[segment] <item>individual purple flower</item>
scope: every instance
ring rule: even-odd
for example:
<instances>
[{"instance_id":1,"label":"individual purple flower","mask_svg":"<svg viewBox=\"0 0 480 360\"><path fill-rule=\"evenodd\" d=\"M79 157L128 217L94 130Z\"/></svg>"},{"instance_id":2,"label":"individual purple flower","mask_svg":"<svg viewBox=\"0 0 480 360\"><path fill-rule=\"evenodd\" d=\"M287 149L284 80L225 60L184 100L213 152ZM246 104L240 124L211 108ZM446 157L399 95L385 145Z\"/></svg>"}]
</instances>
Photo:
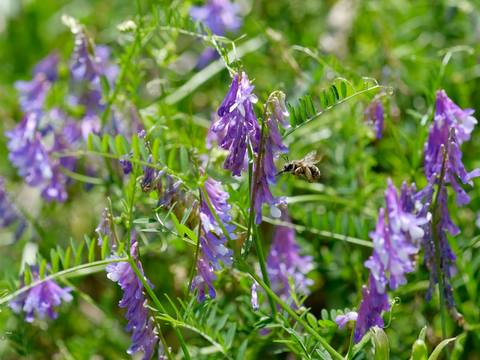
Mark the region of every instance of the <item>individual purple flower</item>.
<instances>
[{"instance_id":1,"label":"individual purple flower","mask_svg":"<svg viewBox=\"0 0 480 360\"><path fill-rule=\"evenodd\" d=\"M124 174L125 175L127 175L131 173L133 168L132 165L131 161L129 160L131 156L129 155L125 155L121 157L119 161L121 167Z\"/></svg>"},{"instance_id":2,"label":"individual purple flower","mask_svg":"<svg viewBox=\"0 0 480 360\"><path fill-rule=\"evenodd\" d=\"M278 225L275 229L269 254L267 258L267 270L271 284L272 290L285 301L291 302L292 296L291 292L293 291L297 294L308 295L310 291L309 288L313 283L312 279L307 278L307 274L313 269L313 261L311 256L304 256L300 255L300 249L295 239L295 231L289 226ZM282 221L290 221L285 209L282 215Z\"/></svg>"},{"instance_id":3,"label":"individual purple flower","mask_svg":"<svg viewBox=\"0 0 480 360\"><path fill-rule=\"evenodd\" d=\"M365 119L366 123L372 127L375 133L376 139L381 139L383 134L384 126L384 110L382 102L380 99L374 99L368 106L365 110Z\"/></svg>"},{"instance_id":4,"label":"individual purple flower","mask_svg":"<svg viewBox=\"0 0 480 360\"><path fill-rule=\"evenodd\" d=\"M385 325L381 315L383 311L388 311L390 307L387 294L379 291L376 287L376 281L370 276L368 287L363 285L362 294L362 301L359 307L357 320L354 335L354 340L357 344L369 329L375 326L382 327Z\"/></svg>"},{"instance_id":5,"label":"individual purple flower","mask_svg":"<svg viewBox=\"0 0 480 360\"><path fill-rule=\"evenodd\" d=\"M429 182L435 182L437 177L440 175L445 151L447 152L444 182L450 183L456 194L456 198L458 205L464 205L470 202L470 198L463 188L458 184L458 178L463 184L473 185L471 180L476 177L480 176L480 169L476 169L470 172L467 172L462 161L462 153L460 149L462 143L469 140L477 120L472 115L474 110L470 109L463 110L454 103L447 95L444 90L438 90L436 99L434 121L430 128L428 139L425 145L424 158L424 168L426 177Z\"/></svg>"},{"instance_id":6,"label":"individual purple flower","mask_svg":"<svg viewBox=\"0 0 480 360\"><path fill-rule=\"evenodd\" d=\"M45 280L30 288L26 291L22 293L9 303L9 307L16 313L25 312L25 321L31 323L35 318L35 314L39 319L44 319L47 315L52 319L56 319L57 315L55 308L59 306L62 301L67 302L72 301L71 288L61 288L54 280ZM32 281L34 282L40 280L37 266L31 266ZM25 285L22 279L22 287Z\"/></svg>"},{"instance_id":7,"label":"individual purple flower","mask_svg":"<svg viewBox=\"0 0 480 360\"><path fill-rule=\"evenodd\" d=\"M350 312L336 316L335 321L338 327L342 329L350 322L356 322L358 317L358 313L354 311L350 311Z\"/></svg>"},{"instance_id":8,"label":"individual purple flower","mask_svg":"<svg viewBox=\"0 0 480 360\"><path fill-rule=\"evenodd\" d=\"M104 239L110 239L112 234L111 228L110 213L108 209L109 208L104 208L103 212L102 213L101 219L98 225L95 230L97 234L97 242L98 246L102 246Z\"/></svg>"},{"instance_id":9,"label":"individual purple flower","mask_svg":"<svg viewBox=\"0 0 480 360\"><path fill-rule=\"evenodd\" d=\"M220 270L222 265L227 266L231 265L232 261L232 251L225 246L227 239L223 229L228 233L230 238L235 238L233 231L235 227L231 223L232 219L230 213L231 207L228 203L228 193L223 190L221 183L209 177L205 183L205 190L202 194L202 200L200 206L201 235L199 240L200 252L197 264L197 275L193 280L191 290L198 289L197 298L200 303L206 299L206 288L211 299L215 298L216 292L212 282L216 279L215 271ZM216 213L221 224L219 224L212 210ZM209 202L212 209L209 207Z\"/></svg>"},{"instance_id":10,"label":"individual purple flower","mask_svg":"<svg viewBox=\"0 0 480 360\"><path fill-rule=\"evenodd\" d=\"M279 126L287 128L289 124L287 119L289 115L285 103L285 95L281 92L277 91L270 95L266 105L268 109L266 122L264 130L263 139L260 143L259 160L255 162L254 171L254 183L253 187L254 199L255 221L258 225L262 220L262 204L268 204L275 207L280 201L271 194L270 186L276 183L276 177L277 171L274 160L281 153L287 153L288 149L283 143L279 130Z\"/></svg>"},{"instance_id":11,"label":"individual purple flower","mask_svg":"<svg viewBox=\"0 0 480 360\"><path fill-rule=\"evenodd\" d=\"M211 31L214 35L225 35L227 31L234 32L238 31L242 23L242 20L239 15L240 9L238 5L227 0L210 0L203 6L192 6L190 10L190 16L196 21L204 23Z\"/></svg>"},{"instance_id":12,"label":"individual purple flower","mask_svg":"<svg viewBox=\"0 0 480 360\"><path fill-rule=\"evenodd\" d=\"M0 228L5 228L13 224L16 224L15 239L18 240L22 235L26 227L26 222L22 215L18 211L14 204L11 201L6 191L3 177L0 177Z\"/></svg>"},{"instance_id":13,"label":"individual purple flower","mask_svg":"<svg viewBox=\"0 0 480 360\"><path fill-rule=\"evenodd\" d=\"M143 352L143 359L147 360L151 359L158 341L158 337L155 332L153 319L149 315L146 305L147 301L144 294L144 288L142 282L137 276L131 265L127 262L117 262L108 264L106 269L108 278L117 283L121 288L123 292L123 296L119 303L119 307L127 309L125 316L128 321L126 328L127 331L132 333L132 342L127 352L130 356L138 352ZM132 233L130 253L141 273L144 276L142 265L138 258L138 245L136 240L135 233Z\"/></svg>"},{"instance_id":14,"label":"individual purple flower","mask_svg":"<svg viewBox=\"0 0 480 360\"><path fill-rule=\"evenodd\" d=\"M251 287L251 304L254 311L257 311L259 308L258 297L257 288L257 284L258 283L254 282Z\"/></svg>"},{"instance_id":15,"label":"individual purple flower","mask_svg":"<svg viewBox=\"0 0 480 360\"><path fill-rule=\"evenodd\" d=\"M228 92L217 112L219 119L212 124L211 131L215 132L218 136L219 146L229 152L224 164L224 168L231 171L234 176L240 176L241 172L246 169L248 143L251 143L254 151L258 151L260 136L260 130L257 118L253 109L253 104L257 102L257 98L252 92L254 87L250 82L246 74L243 71L241 75L235 74Z\"/></svg>"}]
</instances>

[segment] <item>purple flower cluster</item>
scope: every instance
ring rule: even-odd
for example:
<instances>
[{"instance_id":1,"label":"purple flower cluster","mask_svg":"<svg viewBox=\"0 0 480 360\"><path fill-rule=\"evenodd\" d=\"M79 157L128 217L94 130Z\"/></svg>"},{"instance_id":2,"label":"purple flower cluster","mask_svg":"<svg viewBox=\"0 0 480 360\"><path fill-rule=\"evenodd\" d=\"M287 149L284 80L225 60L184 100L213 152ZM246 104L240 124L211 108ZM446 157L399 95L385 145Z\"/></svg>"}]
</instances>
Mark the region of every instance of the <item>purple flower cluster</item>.
<instances>
[{"instance_id":1,"label":"purple flower cluster","mask_svg":"<svg viewBox=\"0 0 480 360\"><path fill-rule=\"evenodd\" d=\"M469 140L472 132L477 121L472 115L474 111L470 109L463 110L454 103L447 95L443 89L437 92L434 121L430 128L428 139L425 145L424 156L424 169L427 180L432 184L436 182L441 173L444 155L446 151L445 177L442 182L450 183L456 194L456 198L458 205L464 205L470 203L470 198L463 188L458 184L457 178L464 184L473 185L472 179L480 176L480 169L476 169L471 172L467 172L462 161L462 154L460 147L463 143Z\"/></svg>"},{"instance_id":2,"label":"purple flower cluster","mask_svg":"<svg viewBox=\"0 0 480 360\"><path fill-rule=\"evenodd\" d=\"M371 328L375 326L384 327L384 322L382 316L381 317L382 311L388 311L390 307L387 294L384 292L380 292L376 287L376 282L371 275L367 286L363 285L362 292L362 301L359 307L357 320L354 335L354 342L359 342L366 332Z\"/></svg>"},{"instance_id":3,"label":"purple flower cluster","mask_svg":"<svg viewBox=\"0 0 480 360\"><path fill-rule=\"evenodd\" d=\"M230 2L229 0L210 0L203 6L192 6L190 10L190 16L195 20L204 23L211 30L213 34L220 35L225 35L227 31L235 32L238 31L242 23L242 19L238 15L240 9L238 5Z\"/></svg>"},{"instance_id":4,"label":"purple flower cluster","mask_svg":"<svg viewBox=\"0 0 480 360\"><path fill-rule=\"evenodd\" d=\"M64 157L60 159L50 156L54 152L60 152L66 150L67 146L74 144L80 139L80 130L76 123L72 122L65 114L56 108L45 113L38 111L26 113L19 125L6 133L8 140L9 158L13 165L17 168L19 175L23 177L26 183L31 186L42 188L42 196L45 200L62 202L67 199L66 185L68 180L61 170L62 167L72 171L75 166L75 159L71 157Z\"/></svg>"},{"instance_id":5,"label":"purple flower cluster","mask_svg":"<svg viewBox=\"0 0 480 360\"><path fill-rule=\"evenodd\" d=\"M146 305L146 299L144 293L144 288L142 283L131 266L128 262L116 262L108 265L106 269L108 278L113 281L119 284L123 292L123 297L119 303L119 307L128 309L125 316L128 321L126 330L132 333L132 343L126 353L132 355L140 351L143 352L143 359L147 360L151 358L158 342L158 337L155 332L153 319L149 315ZM143 269L141 263L138 258L138 254L136 238L134 232L132 235L130 253L143 276Z\"/></svg>"},{"instance_id":6,"label":"purple flower cluster","mask_svg":"<svg viewBox=\"0 0 480 360\"><path fill-rule=\"evenodd\" d=\"M423 227L431 220L429 214L417 213L415 206L415 185L408 186L404 182L399 196L395 187L389 179L385 193L386 209L380 209L375 231L369 234L373 241L374 250L372 256L365 262L365 266L370 270L369 285L363 289L363 299L359 309L359 314L355 332L355 340L358 342L369 328L375 325L383 326L381 315L382 310L388 310L387 284L393 290L406 283L406 274L413 271L415 266L414 255L418 253L424 233Z\"/></svg>"},{"instance_id":7,"label":"purple flower cluster","mask_svg":"<svg viewBox=\"0 0 480 360\"><path fill-rule=\"evenodd\" d=\"M217 112L219 119L212 124L210 131L216 133L218 137L219 146L229 152L224 164L224 168L231 171L234 176L240 176L241 172L246 169L247 157L247 149L248 143L251 143L254 151L258 151L260 139L260 129L257 118L253 109L253 104L257 102L257 98L253 93L253 87L244 71L242 74L235 74L228 92Z\"/></svg>"},{"instance_id":8,"label":"purple flower cluster","mask_svg":"<svg viewBox=\"0 0 480 360\"><path fill-rule=\"evenodd\" d=\"M383 134L384 126L384 110L382 102L380 99L375 99L369 104L365 110L365 120L368 125L371 126L375 133L376 139L381 139Z\"/></svg>"},{"instance_id":9,"label":"purple flower cluster","mask_svg":"<svg viewBox=\"0 0 480 360\"><path fill-rule=\"evenodd\" d=\"M295 232L290 226L277 225L275 230L269 254L267 258L267 268L272 290L285 301L291 302L292 296L291 291L304 295L309 295L309 288L314 282L305 275L313 269L313 262L312 257L300 255L300 249L295 238ZM282 213L282 221L290 222L286 209Z\"/></svg>"},{"instance_id":10,"label":"purple flower cluster","mask_svg":"<svg viewBox=\"0 0 480 360\"><path fill-rule=\"evenodd\" d=\"M451 185L456 194L456 201L458 205L464 205L470 203L470 198L458 182L459 179L464 185L473 185L472 179L480 175L480 168L467 173L462 160L462 153L460 149L461 144L469 140L477 121L472 115L474 110L468 109L463 110L448 97L444 90L437 91L434 121L430 128L428 139L425 145L424 162L425 175L429 183L419 194L428 206L433 202L433 188L437 183L438 187L437 207L434 215L438 220L434 225L437 229L429 229L424 238L424 257L425 263L430 272L430 288L427 294L427 298L431 298L434 286L439 280L440 276L444 285L446 302L449 308L454 308L453 293L450 281L455 269L455 255L448 242L447 232L454 236L459 234L460 230L453 222L449 214L447 184ZM437 274L436 268L435 245L434 233L436 233L439 247L441 274ZM443 168L444 178L440 179Z\"/></svg>"},{"instance_id":11,"label":"purple flower cluster","mask_svg":"<svg viewBox=\"0 0 480 360\"><path fill-rule=\"evenodd\" d=\"M269 186L276 183L276 177L277 171L274 161L278 154L288 152L288 148L283 144L281 135L279 131L279 125L285 128L289 127L288 117L289 115L285 103L285 94L278 91L271 94L267 102L268 109L266 123L264 128L263 141L261 141L261 148L258 154L260 161L255 163L254 170L254 177L255 181L253 190L255 195L254 202L255 215L256 215L255 221L258 225L262 220L262 204L268 204L272 206L278 204L279 200L273 197Z\"/></svg>"},{"instance_id":12,"label":"purple flower cluster","mask_svg":"<svg viewBox=\"0 0 480 360\"><path fill-rule=\"evenodd\" d=\"M280 126L285 128L289 126L287 119L289 115L285 103L285 95L279 91L272 93L266 103L266 118L262 134L252 105L258 100L252 92L254 87L250 83L246 74L235 74L229 90L217 112L219 119L212 123L207 139L207 144L216 138L221 148L230 151L224 163L224 168L230 170L234 176L240 176L241 172L245 170L248 159L247 147L251 144L253 152L257 157L254 167L254 179L251 193L254 197L255 223L260 223L262 219L262 205L266 203L273 206L279 202L271 193L270 186L276 182L275 176L277 172L274 161L278 154L288 152L288 148L282 143L282 138L279 131Z\"/></svg>"},{"instance_id":13,"label":"purple flower cluster","mask_svg":"<svg viewBox=\"0 0 480 360\"><path fill-rule=\"evenodd\" d=\"M209 297L213 299L217 296L213 284L216 277L214 272L221 269L221 262L225 266L231 265L232 261L232 251L225 246L227 239L223 231L222 226L231 238L235 238L233 232L235 228L231 223L231 207L228 203L229 194L223 190L221 183L209 177L205 183L205 190L202 194L202 200L200 206L201 235L199 241L200 251L197 263L197 274L193 280L191 290L198 289L197 298L200 303L206 299L206 288L208 288ZM220 225L209 207L209 202L222 224Z\"/></svg>"},{"instance_id":14,"label":"purple flower cluster","mask_svg":"<svg viewBox=\"0 0 480 360\"><path fill-rule=\"evenodd\" d=\"M20 99L20 104L23 112L26 113L34 111L42 110L46 97L51 86L57 79L57 69L59 58L57 53L52 53L42 60L34 67L33 74L33 79L30 81L19 81L14 84L19 93Z\"/></svg>"},{"instance_id":15,"label":"purple flower cluster","mask_svg":"<svg viewBox=\"0 0 480 360\"><path fill-rule=\"evenodd\" d=\"M99 133L101 130L101 124L99 116L105 108L105 103L102 97L102 90L101 79L105 78L112 87L118 74L118 67L109 61L110 55L110 51L108 47L104 46L95 46L91 44L90 40L82 29L74 33L75 39L75 47L70 60L70 70L72 91L69 97L69 103L74 106L82 106L85 111L82 123L82 134L86 139L89 133Z\"/></svg>"},{"instance_id":16,"label":"purple flower cluster","mask_svg":"<svg viewBox=\"0 0 480 360\"><path fill-rule=\"evenodd\" d=\"M22 215L18 211L14 204L11 202L5 189L4 179L0 176L0 228L5 228L13 224L16 224L15 237L16 240L20 239L26 227L26 222Z\"/></svg>"},{"instance_id":17,"label":"purple flower cluster","mask_svg":"<svg viewBox=\"0 0 480 360\"><path fill-rule=\"evenodd\" d=\"M62 301L68 302L72 301L71 288L61 288L54 280L45 280L29 289L21 294L9 303L9 307L16 313L25 312L25 321L32 323L35 318L35 313L40 319L44 319L47 315L52 319L56 319L57 315L55 308L59 306ZM31 266L32 281L39 281L39 276L38 267ZM22 280L22 287L24 284Z\"/></svg>"},{"instance_id":18,"label":"purple flower cluster","mask_svg":"<svg viewBox=\"0 0 480 360\"><path fill-rule=\"evenodd\" d=\"M192 6L190 10L190 16L196 21L201 22L207 26L214 35L222 36L229 32L236 33L242 25L242 20L238 13L240 9L238 5L227 0L210 0L203 6ZM219 56L213 48L207 49L201 54L196 67L202 68Z\"/></svg>"}]
</instances>

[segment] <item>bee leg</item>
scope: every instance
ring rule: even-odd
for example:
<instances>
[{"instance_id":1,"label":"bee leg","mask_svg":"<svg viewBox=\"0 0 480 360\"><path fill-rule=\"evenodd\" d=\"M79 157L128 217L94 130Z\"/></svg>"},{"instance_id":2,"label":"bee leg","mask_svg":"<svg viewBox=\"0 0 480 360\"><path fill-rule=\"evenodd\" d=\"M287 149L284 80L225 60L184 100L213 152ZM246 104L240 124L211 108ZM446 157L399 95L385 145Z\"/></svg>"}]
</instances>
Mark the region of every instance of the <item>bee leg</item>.
<instances>
[{"instance_id":1,"label":"bee leg","mask_svg":"<svg viewBox=\"0 0 480 360\"><path fill-rule=\"evenodd\" d=\"M304 176L303 169L302 167L298 167L293 171L295 172L293 172L295 176Z\"/></svg>"},{"instance_id":2,"label":"bee leg","mask_svg":"<svg viewBox=\"0 0 480 360\"><path fill-rule=\"evenodd\" d=\"M307 167L305 167L304 173L305 171L305 176L308 182L313 182L314 180L312 176L312 174L311 170Z\"/></svg>"}]
</instances>

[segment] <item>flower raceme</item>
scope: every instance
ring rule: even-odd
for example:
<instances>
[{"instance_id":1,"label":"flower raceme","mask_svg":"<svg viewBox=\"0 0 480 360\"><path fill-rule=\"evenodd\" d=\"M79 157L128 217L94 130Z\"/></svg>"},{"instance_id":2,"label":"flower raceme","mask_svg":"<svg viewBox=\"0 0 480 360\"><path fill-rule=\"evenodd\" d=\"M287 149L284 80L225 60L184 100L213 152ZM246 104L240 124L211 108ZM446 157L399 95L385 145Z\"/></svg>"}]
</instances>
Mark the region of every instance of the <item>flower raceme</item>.
<instances>
[{"instance_id":1,"label":"flower raceme","mask_svg":"<svg viewBox=\"0 0 480 360\"><path fill-rule=\"evenodd\" d=\"M285 128L289 127L288 117L289 115L285 103L285 94L277 90L269 96L266 106L267 110L265 123L263 127L262 137L259 150L257 154L258 158L254 166L254 184L252 190L252 195L254 199L255 221L258 225L262 220L262 204L269 204L273 209L280 201L271 194L270 186L276 183L276 178L277 170L274 162L280 153L288 153L288 148L283 144L279 129L280 126Z\"/></svg>"},{"instance_id":2,"label":"flower raceme","mask_svg":"<svg viewBox=\"0 0 480 360\"><path fill-rule=\"evenodd\" d=\"M232 251L225 246L227 240L224 230L228 233L230 238L235 238L233 232L235 228L231 223L232 219L230 213L231 207L228 203L228 193L223 190L221 183L209 177L205 182L205 190L202 194L202 200L200 206L200 218L201 234L199 240L199 254L196 266L197 268L197 274L193 280L191 290L198 289L197 298L200 303L206 299L206 289L208 289L209 298L216 298L216 292L212 282L216 279L215 271L221 270L221 264L229 266L232 262Z\"/></svg>"},{"instance_id":3,"label":"flower raceme","mask_svg":"<svg viewBox=\"0 0 480 360\"><path fill-rule=\"evenodd\" d=\"M470 198L463 188L458 184L457 178L464 184L473 185L472 179L480 176L480 169L476 169L471 172L467 172L462 161L462 154L460 147L463 143L469 140L477 121L472 115L474 110L470 109L463 110L448 97L444 90L439 90L436 97L434 121L430 128L428 139L425 145L424 156L424 164L425 176L430 183L438 182L438 176L440 176L444 156L443 152L446 151L446 162L443 182L450 184L456 193L457 205L464 205L470 203Z\"/></svg>"},{"instance_id":4,"label":"flower raceme","mask_svg":"<svg viewBox=\"0 0 480 360\"><path fill-rule=\"evenodd\" d=\"M59 306L62 301L67 302L72 301L71 288L61 288L54 280L44 280L21 294L9 303L9 307L16 313L25 312L25 321L30 323L34 321L36 314L40 319L44 319L47 316L53 319L57 319L57 314L55 308ZM40 280L38 268L39 267L33 266L31 268L32 280L34 282Z\"/></svg>"},{"instance_id":5,"label":"flower raceme","mask_svg":"<svg viewBox=\"0 0 480 360\"><path fill-rule=\"evenodd\" d=\"M121 288L123 292L123 297L119 303L119 307L128 309L125 316L128 321L126 330L132 333L132 341L131 345L127 351L128 354L132 355L140 351L143 352L143 360L149 360L152 356L158 342L158 338L155 332L153 320L149 315L146 305L146 299L144 293L144 288L142 282L137 276L129 262L116 262L108 265L106 269L108 278L112 281L116 282ZM141 263L138 258L138 242L137 244L135 233L132 233L131 242L130 253L143 277L144 275Z\"/></svg>"},{"instance_id":6,"label":"flower raceme","mask_svg":"<svg viewBox=\"0 0 480 360\"><path fill-rule=\"evenodd\" d=\"M192 6L190 10L190 15L193 20L200 22L207 26L214 35L224 36L228 32L236 33L240 28L242 24L242 20L239 14L240 9L238 5L227 0L210 0L203 6ZM197 63L197 68L203 68L211 61L218 57L217 51L212 48L207 48L200 56Z\"/></svg>"},{"instance_id":7,"label":"flower raceme","mask_svg":"<svg viewBox=\"0 0 480 360\"><path fill-rule=\"evenodd\" d=\"M383 135L384 125L384 110L382 102L378 97L370 103L365 110L365 120L367 124L371 126L375 133L376 139L381 139Z\"/></svg>"},{"instance_id":8,"label":"flower raceme","mask_svg":"<svg viewBox=\"0 0 480 360\"><path fill-rule=\"evenodd\" d=\"M227 94L217 111L218 120L212 124L210 131L217 134L219 146L229 152L224 164L224 168L231 171L233 176L240 176L241 172L245 170L248 157L247 152L247 147L250 142L254 151L258 151L260 136L260 129L257 118L254 111L253 106L257 101L257 97L253 94L253 88L246 74L243 72L240 74L235 74Z\"/></svg>"},{"instance_id":9,"label":"flower raceme","mask_svg":"<svg viewBox=\"0 0 480 360\"><path fill-rule=\"evenodd\" d=\"M389 179L385 195L386 209L380 208L376 228L370 235L373 241L374 250L372 256L365 262L365 266L370 270L369 285L363 289L363 299L359 309L358 319L355 331L355 341L359 341L368 329L375 325L383 327L383 320L380 313L389 309L388 298L386 294L387 286L393 290L406 283L406 274L413 271L415 264L414 257L420 249L421 240L424 236L423 226L430 222L430 214L417 213L415 205L415 186L403 184L399 196L397 190Z\"/></svg>"},{"instance_id":10,"label":"flower raceme","mask_svg":"<svg viewBox=\"0 0 480 360\"><path fill-rule=\"evenodd\" d=\"M425 264L430 272L430 287L426 298L431 298L434 286L438 283L440 277L444 286L444 293L447 305L450 309L454 310L453 290L450 284L450 279L454 271L456 258L447 238L447 232L454 236L460 233L460 229L453 223L448 210L448 197L447 184L451 185L456 195L456 201L458 205L467 205L471 199L457 181L461 181L465 185L473 185L472 179L480 176L480 168L467 173L462 160L462 153L460 148L463 143L469 140L477 121L472 115L474 110L468 109L463 110L450 99L444 90L438 90L436 98L434 120L430 128L428 139L425 145L424 158L424 165L425 175L428 181L428 185L418 196L424 199L425 204L433 204L434 185L438 186L436 208L432 210L436 219L436 229L430 229L426 234L423 241L425 250L424 254ZM441 274L437 274L436 265L435 244L438 240ZM434 234L438 236L434 239Z\"/></svg>"},{"instance_id":11,"label":"flower raceme","mask_svg":"<svg viewBox=\"0 0 480 360\"><path fill-rule=\"evenodd\" d=\"M271 284L272 290L284 301L291 303L293 297L291 293L293 291L297 294L308 295L310 291L309 288L313 283L312 279L307 278L307 274L313 269L313 260L311 256L304 256L300 255L300 249L295 237L295 230L289 226L277 225L274 230L274 234L269 254L267 258L267 270ZM282 221L290 222L287 212L282 210ZM293 289L291 284L294 285Z\"/></svg>"}]
</instances>

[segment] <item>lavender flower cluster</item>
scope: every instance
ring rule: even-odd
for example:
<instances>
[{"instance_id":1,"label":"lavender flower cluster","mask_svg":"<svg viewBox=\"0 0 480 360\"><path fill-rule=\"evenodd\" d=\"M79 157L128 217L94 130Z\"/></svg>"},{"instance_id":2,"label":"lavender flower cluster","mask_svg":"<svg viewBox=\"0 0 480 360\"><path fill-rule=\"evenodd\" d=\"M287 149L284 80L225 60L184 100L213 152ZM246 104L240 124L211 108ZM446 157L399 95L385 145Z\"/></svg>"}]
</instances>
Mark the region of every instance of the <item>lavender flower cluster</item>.
<instances>
[{"instance_id":1,"label":"lavender flower cluster","mask_svg":"<svg viewBox=\"0 0 480 360\"><path fill-rule=\"evenodd\" d=\"M89 133L99 133L101 125L99 115L106 107L102 99L101 78L105 76L112 85L118 71L117 66L109 63L109 49L103 46L92 47L82 29L78 28L75 33L75 48L70 61L71 88L66 98L66 102L70 107L81 106L84 110L83 118L78 122L65 111L57 107L50 108L47 100L50 91L58 80L59 55L55 53L48 56L37 64L33 71L33 78L30 82L21 81L16 83L16 87L19 92L21 108L24 114L22 121L13 129L6 132L10 160L28 185L41 188L42 197L47 201L64 202L67 198L67 186L70 181L63 170L74 171L76 167L76 159L72 156L55 157L55 154L74 150L79 146L81 140L87 138Z\"/></svg>"},{"instance_id":2,"label":"lavender flower cluster","mask_svg":"<svg viewBox=\"0 0 480 360\"><path fill-rule=\"evenodd\" d=\"M155 332L154 320L150 317L147 308L143 285L129 262L116 262L108 265L106 269L108 278L112 281L118 283L123 292L123 297L119 303L119 307L128 309L125 316L128 321L126 330L132 333L132 343L126 353L132 355L140 351L143 352L143 360L149 360L152 356L158 343L158 337ZM142 276L144 276L142 265L138 258L138 244L136 240L135 232L132 232L130 250L130 256L136 264Z\"/></svg>"},{"instance_id":3,"label":"lavender flower cluster","mask_svg":"<svg viewBox=\"0 0 480 360\"><path fill-rule=\"evenodd\" d=\"M202 200L200 206L200 218L201 234L199 240L199 254L196 266L197 268L197 274L193 280L191 290L197 290L197 297L198 301L203 302L206 298L206 291L208 288L208 294L211 299L216 298L216 292L212 282L216 279L215 271L221 269L221 264L228 266L232 264L232 251L226 247L227 239L227 233L231 240L235 238L234 232L235 228L231 223L231 207L228 203L229 194L223 190L221 183L209 177L205 182L205 190L202 194Z\"/></svg>"},{"instance_id":4,"label":"lavender flower cluster","mask_svg":"<svg viewBox=\"0 0 480 360\"><path fill-rule=\"evenodd\" d=\"M41 320L48 316L52 319L56 319L57 315L55 308L59 306L62 301L67 302L72 301L71 288L61 288L54 280L45 280L31 287L22 293L9 303L10 308L16 313L25 312L25 321L30 323L34 321L36 314ZM35 266L31 267L32 282L39 281L39 269ZM21 287L25 285L22 278Z\"/></svg>"}]
</instances>

